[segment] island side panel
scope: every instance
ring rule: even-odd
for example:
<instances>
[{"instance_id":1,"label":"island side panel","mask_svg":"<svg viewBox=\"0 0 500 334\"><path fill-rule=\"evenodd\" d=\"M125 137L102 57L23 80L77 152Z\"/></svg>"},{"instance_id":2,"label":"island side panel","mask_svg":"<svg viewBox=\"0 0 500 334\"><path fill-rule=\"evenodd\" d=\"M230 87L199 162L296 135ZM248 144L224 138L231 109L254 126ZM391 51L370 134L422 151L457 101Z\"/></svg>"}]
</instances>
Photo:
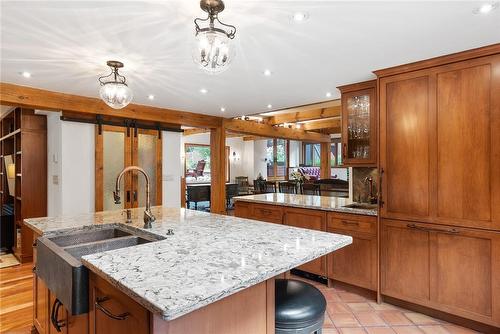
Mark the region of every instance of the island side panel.
<instances>
[{"instance_id":1,"label":"island side panel","mask_svg":"<svg viewBox=\"0 0 500 334\"><path fill-rule=\"evenodd\" d=\"M171 321L166 321L157 315L152 315L151 320L150 333L173 334L198 333L211 334L275 334L275 320L274 316L275 310L275 279L272 278L211 304Z\"/></svg>"}]
</instances>

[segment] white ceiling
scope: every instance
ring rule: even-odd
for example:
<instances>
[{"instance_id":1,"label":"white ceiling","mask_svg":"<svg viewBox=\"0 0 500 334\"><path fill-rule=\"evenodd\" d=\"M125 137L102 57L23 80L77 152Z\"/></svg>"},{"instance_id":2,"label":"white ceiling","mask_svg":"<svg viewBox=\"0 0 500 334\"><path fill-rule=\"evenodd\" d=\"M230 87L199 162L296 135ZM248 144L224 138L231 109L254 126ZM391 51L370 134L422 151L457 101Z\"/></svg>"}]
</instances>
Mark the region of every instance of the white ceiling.
<instances>
[{"instance_id":1,"label":"white ceiling","mask_svg":"<svg viewBox=\"0 0 500 334\"><path fill-rule=\"evenodd\" d=\"M500 42L500 7L487 15L473 14L473 9L482 2L423 2L248 1L226 0L226 9L220 16L222 21L237 26L236 57L228 70L220 75L209 75L196 68L191 56L194 32L193 18L203 15L197 0L181 0L164 2L109 1L41 1L33 2L1 1L1 81L94 97L98 96L98 76L107 73L106 60L115 59L126 63L123 71L134 93L134 102L228 117L266 111L269 103L276 109L328 100L324 94L331 91L333 99L339 96L335 86L371 79L373 70ZM310 17L306 22L296 23L290 17L297 11L306 11ZM31 71L32 77L28 79L18 74L23 71ZM263 75L264 68L274 72L269 78ZM156 96L154 101L147 100L148 93ZM209 89L205 96L198 91L202 88ZM227 109L223 114L219 109L222 105Z\"/></svg>"}]
</instances>

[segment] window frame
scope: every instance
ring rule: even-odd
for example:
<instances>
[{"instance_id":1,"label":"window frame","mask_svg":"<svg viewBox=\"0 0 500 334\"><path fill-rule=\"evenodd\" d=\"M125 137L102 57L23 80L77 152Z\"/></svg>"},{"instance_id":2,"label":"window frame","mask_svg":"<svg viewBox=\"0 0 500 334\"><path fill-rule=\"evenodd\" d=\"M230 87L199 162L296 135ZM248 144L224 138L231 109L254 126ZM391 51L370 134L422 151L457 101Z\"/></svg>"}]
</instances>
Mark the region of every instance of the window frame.
<instances>
[{"instance_id":1,"label":"window frame","mask_svg":"<svg viewBox=\"0 0 500 334\"><path fill-rule=\"evenodd\" d=\"M187 161L186 163L187 157L187 148L190 147L209 147L211 150L211 145L207 144L187 143L185 143L184 146L184 179L186 179L187 169ZM225 155L226 165L226 183L230 183L230 161L229 157L230 151L230 146L225 146L226 156Z\"/></svg>"}]
</instances>

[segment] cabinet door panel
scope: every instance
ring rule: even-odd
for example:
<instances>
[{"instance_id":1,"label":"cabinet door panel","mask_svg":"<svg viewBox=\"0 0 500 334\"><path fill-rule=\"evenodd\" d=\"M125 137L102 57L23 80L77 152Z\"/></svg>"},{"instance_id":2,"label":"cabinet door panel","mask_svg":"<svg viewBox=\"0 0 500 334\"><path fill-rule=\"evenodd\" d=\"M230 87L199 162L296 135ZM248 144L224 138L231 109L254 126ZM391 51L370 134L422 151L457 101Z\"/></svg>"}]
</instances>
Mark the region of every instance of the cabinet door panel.
<instances>
[{"instance_id":1,"label":"cabinet door panel","mask_svg":"<svg viewBox=\"0 0 500 334\"><path fill-rule=\"evenodd\" d=\"M300 209L290 209L285 209L284 224L286 225L309 229L321 231L326 231L326 213L312 210ZM312 273L323 276L326 276L326 256L324 256L297 267L297 269Z\"/></svg>"},{"instance_id":2,"label":"cabinet door panel","mask_svg":"<svg viewBox=\"0 0 500 334\"><path fill-rule=\"evenodd\" d=\"M499 237L498 233L461 230L458 234L435 233L431 248L436 262L432 265L434 280L431 284L433 293L433 301L445 306L454 308L468 313L491 317L493 313L493 302L497 303L495 295L499 293L498 284L492 281L500 279L493 272L498 271L498 267L495 268L495 258L494 247L498 247Z\"/></svg>"},{"instance_id":3,"label":"cabinet door panel","mask_svg":"<svg viewBox=\"0 0 500 334\"><path fill-rule=\"evenodd\" d=\"M282 207L273 205L253 204L252 217L254 219L267 222L281 224L283 223L283 212Z\"/></svg>"},{"instance_id":4,"label":"cabinet door panel","mask_svg":"<svg viewBox=\"0 0 500 334\"><path fill-rule=\"evenodd\" d=\"M251 210L252 212L252 205L249 203L242 202L240 201L236 201L235 204L235 215L236 217L252 219Z\"/></svg>"},{"instance_id":5,"label":"cabinet door panel","mask_svg":"<svg viewBox=\"0 0 500 334\"><path fill-rule=\"evenodd\" d=\"M365 288L375 290L376 288L376 259L377 253L376 236L372 235L343 230L333 229L329 228L328 232L352 236L353 243L334 252L328 255L328 278L351 284Z\"/></svg>"},{"instance_id":6,"label":"cabinet door panel","mask_svg":"<svg viewBox=\"0 0 500 334\"><path fill-rule=\"evenodd\" d=\"M432 122L429 115L429 97L430 80L428 76L419 76L414 78L400 79L394 79L390 82L381 81L382 98L381 105L381 147L383 151L381 155L381 167L386 171L383 191L385 204L382 208L382 216L387 217L428 217L430 213L429 201L430 193L430 130Z\"/></svg>"},{"instance_id":7,"label":"cabinet door panel","mask_svg":"<svg viewBox=\"0 0 500 334\"><path fill-rule=\"evenodd\" d=\"M491 166L492 158L491 141L492 131L500 131L492 127L492 109L490 104L491 84L491 64L483 64L477 66L458 69L437 74L438 158L438 217L452 219L455 224L477 227L491 227L492 200L491 195Z\"/></svg>"},{"instance_id":8,"label":"cabinet door panel","mask_svg":"<svg viewBox=\"0 0 500 334\"><path fill-rule=\"evenodd\" d=\"M44 334L48 333L49 313L49 291L46 286L44 282L34 274L33 283L34 302L33 309L33 321L36 328L39 334Z\"/></svg>"},{"instance_id":9,"label":"cabinet door panel","mask_svg":"<svg viewBox=\"0 0 500 334\"><path fill-rule=\"evenodd\" d=\"M381 287L382 293L388 295L398 298L408 298L412 300L430 300L430 232L407 228L407 222L383 220L382 224L381 247L381 275L382 283Z\"/></svg>"}]
</instances>

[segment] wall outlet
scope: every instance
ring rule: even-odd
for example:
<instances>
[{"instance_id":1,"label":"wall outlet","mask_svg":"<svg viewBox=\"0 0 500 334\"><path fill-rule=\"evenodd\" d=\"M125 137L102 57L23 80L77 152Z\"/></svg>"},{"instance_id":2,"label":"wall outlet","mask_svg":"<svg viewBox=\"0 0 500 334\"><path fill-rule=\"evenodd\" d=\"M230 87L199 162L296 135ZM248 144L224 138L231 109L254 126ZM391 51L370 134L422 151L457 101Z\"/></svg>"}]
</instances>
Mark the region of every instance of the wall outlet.
<instances>
[{"instance_id":1,"label":"wall outlet","mask_svg":"<svg viewBox=\"0 0 500 334\"><path fill-rule=\"evenodd\" d=\"M53 175L52 178L52 182L54 185L58 185L59 183L59 176L57 175Z\"/></svg>"}]
</instances>

